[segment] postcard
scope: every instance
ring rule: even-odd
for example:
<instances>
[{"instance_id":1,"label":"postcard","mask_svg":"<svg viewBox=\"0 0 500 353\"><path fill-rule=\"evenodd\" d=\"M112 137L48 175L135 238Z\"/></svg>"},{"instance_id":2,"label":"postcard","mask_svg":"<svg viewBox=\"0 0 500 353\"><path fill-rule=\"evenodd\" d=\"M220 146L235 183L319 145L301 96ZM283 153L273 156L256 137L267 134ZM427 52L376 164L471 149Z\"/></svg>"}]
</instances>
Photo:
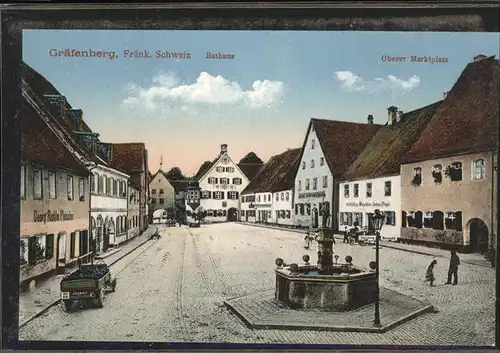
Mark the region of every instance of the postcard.
<instances>
[{"instance_id":1,"label":"postcard","mask_svg":"<svg viewBox=\"0 0 500 353\"><path fill-rule=\"evenodd\" d=\"M492 346L495 342L495 307L499 98L499 34L491 33L311 31L65 30L31 29L22 32L21 105L18 118L21 130L19 317L21 341L170 342L290 344Z\"/></svg>"}]
</instances>

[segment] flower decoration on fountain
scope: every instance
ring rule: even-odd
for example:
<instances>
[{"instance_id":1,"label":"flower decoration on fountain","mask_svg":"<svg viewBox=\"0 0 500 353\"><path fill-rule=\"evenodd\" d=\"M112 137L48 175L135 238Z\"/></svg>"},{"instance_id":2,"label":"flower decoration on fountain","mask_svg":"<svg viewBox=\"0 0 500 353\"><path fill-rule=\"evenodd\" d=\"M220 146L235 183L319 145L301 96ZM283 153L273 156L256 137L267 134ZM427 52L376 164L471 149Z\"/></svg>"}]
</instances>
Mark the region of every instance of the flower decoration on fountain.
<instances>
[{"instance_id":1,"label":"flower decoration on fountain","mask_svg":"<svg viewBox=\"0 0 500 353\"><path fill-rule=\"evenodd\" d=\"M309 265L310 256L306 254L302 256L302 258L305 263L305 265Z\"/></svg>"},{"instance_id":2,"label":"flower decoration on fountain","mask_svg":"<svg viewBox=\"0 0 500 353\"><path fill-rule=\"evenodd\" d=\"M292 263L289 267L290 272L293 273L298 273L300 272L298 264L294 263Z\"/></svg>"},{"instance_id":3,"label":"flower decoration on fountain","mask_svg":"<svg viewBox=\"0 0 500 353\"><path fill-rule=\"evenodd\" d=\"M336 254L337 255L334 255L335 260L335 264L338 264L338 260L340 256Z\"/></svg>"},{"instance_id":4,"label":"flower decoration on fountain","mask_svg":"<svg viewBox=\"0 0 500 353\"><path fill-rule=\"evenodd\" d=\"M281 268L283 266L284 262L285 261L281 258L277 258L275 261L275 264L279 267L277 268Z\"/></svg>"},{"instance_id":5,"label":"flower decoration on fountain","mask_svg":"<svg viewBox=\"0 0 500 353\"><path fill-rule=\"evenodd\" d=\"M375 270L377 265L375 261L371 261L369 264L370 269Z\"/></svg>"},{"instance_id":6,"label":"flower decoration on fountain","mask_svg":"<svg viewBox=\"0 0 500 353\"><path fill-rule=\"evenodd\" d=\"M345 258L346 263L349 263L347 264L352 265L353 258L351 257L353 256L347 255Z\"/></svg>"}]
</instances>

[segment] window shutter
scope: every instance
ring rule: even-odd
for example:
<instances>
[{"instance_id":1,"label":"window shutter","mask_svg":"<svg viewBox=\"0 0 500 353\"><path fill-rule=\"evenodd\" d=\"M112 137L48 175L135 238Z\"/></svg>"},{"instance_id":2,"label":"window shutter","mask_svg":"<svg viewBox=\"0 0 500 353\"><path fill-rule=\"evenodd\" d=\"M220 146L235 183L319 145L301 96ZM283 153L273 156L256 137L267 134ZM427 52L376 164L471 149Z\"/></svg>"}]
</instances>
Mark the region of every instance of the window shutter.
<instances>
[{"instance_id":1,"label":"window shutter","mask_svg":"<svg viewBox=\"0 0 500 353\"><path fill-rule=\"evenodd\" d=\"M455 230L460 231L462 231L462 213L463 212L459 211L455 213Z\"/></svg>"},{"instance_id":2,"label":"window shutter","mask_svg":"<svg viewBox=\"0 0 500 353\"><path fill-rule=\"evenodd\" d=\"M216 191L213 191L212 194L212 198L215 199L216 199Z\"/></svg>"},{"instance_id":3,"label":"window shutter","mask_svg":"<svg viewBox=\"0 0 500 353\"><path fill-rule=\"evenodd\" d=\"M46 259L50 259L53 258L54 242L54 234L48 234L46 237Z\"/></svg>"},{"instance_id":4,"label":"window shutter","mask_svg":"<svg viewBox=\"0 0 500 353\"><path fill-rule=\"evenodd\" d=\"M75 249L76 233L74 232L71 233L70 242L70 258L74 258L75 256Z\"/></svg>"},{"instance_id":5,"label":"window shutter","mask_svg":"<svg viewBox=\"0 0 500 353\"><path fill-rule=\"evenodd\" d=\"M407 213L404 211L402 211L402 227L405 228L407 227Z\"/></svg>"},{"instance_id":6,"label":"window shutter","mask_svg":"<svg viewBox=\"0 0 500 353\"><path fill-rule=\"evenodd\" d=\"M238 201L239 197L239 193L237 192L235 192L235 197Z\"/></svg>"},{"instance_id":7,"label":"window shutter","mask_svg":"<svg viewBox=\"0 0 500 353\"><path fill-rule=\"evenodd\" d=\"M219 192L221 193L221 199L224 200L225 198L225 192L223 191Z\"/></svg>"}]
</instances>

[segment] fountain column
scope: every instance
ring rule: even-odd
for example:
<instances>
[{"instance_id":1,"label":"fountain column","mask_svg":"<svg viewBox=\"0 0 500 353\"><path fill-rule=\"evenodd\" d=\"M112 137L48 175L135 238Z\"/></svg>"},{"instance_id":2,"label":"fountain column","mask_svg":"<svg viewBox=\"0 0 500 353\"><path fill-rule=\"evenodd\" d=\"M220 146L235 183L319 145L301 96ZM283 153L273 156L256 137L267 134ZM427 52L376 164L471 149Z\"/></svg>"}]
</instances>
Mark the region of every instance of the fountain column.
<instances>
[{"instance_id":1,"label":"fountain column","mask_svg":"<svg viewBox=\"0 0 500 353\"><path fill-rule=\"evenodd\" d=\"M317 265L318 273L323 274L333 274L333 244L334 240L333 235L333 231L330 229L321 227L318 234L316 239L318 244L318 260Z\"/></svg>"}]
</instances>

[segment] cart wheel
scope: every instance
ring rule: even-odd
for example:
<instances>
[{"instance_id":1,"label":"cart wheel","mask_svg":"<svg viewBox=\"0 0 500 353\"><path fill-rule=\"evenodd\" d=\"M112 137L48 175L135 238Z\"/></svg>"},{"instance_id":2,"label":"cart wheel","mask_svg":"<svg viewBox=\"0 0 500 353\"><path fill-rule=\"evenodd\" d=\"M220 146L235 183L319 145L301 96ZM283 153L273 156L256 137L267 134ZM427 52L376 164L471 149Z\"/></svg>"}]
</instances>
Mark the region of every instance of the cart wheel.
<instances>
[{"instance_id":1,"label":"cart wheel","mask_svg":"<svg viewBox=\"0 0 500 353\"><path fill-rule=\"evenodd\" d=\"M72 308L73 304L73 301L71 300L63 300L64 307L66 312L70 312Z\"/></svg>"},{"instance_id":2,"label":"cart wheel","mask_svg":"<svg viewBox=\"0 0 500 353\"><path fill-rule=\"evenodd\" d=\"M97 299L96 297L97 305L100 307L98 308L103 308L104 293L102 289L100 289L97 293Z\"/></svg>"},{"instance_id":3,"label":"cart wheel","mask_svg":"<svg viewBox=\"0 0 500 353\"><path fill-rule=\"evenodd\" d=\"M349 245L353 245L354 244L354 240L351 236L348 240Z\"/></svg>"}]
</instances>

